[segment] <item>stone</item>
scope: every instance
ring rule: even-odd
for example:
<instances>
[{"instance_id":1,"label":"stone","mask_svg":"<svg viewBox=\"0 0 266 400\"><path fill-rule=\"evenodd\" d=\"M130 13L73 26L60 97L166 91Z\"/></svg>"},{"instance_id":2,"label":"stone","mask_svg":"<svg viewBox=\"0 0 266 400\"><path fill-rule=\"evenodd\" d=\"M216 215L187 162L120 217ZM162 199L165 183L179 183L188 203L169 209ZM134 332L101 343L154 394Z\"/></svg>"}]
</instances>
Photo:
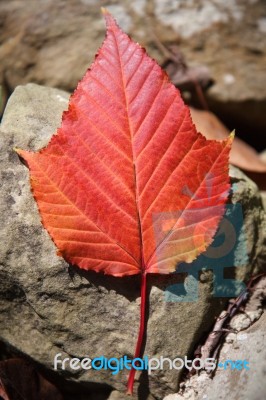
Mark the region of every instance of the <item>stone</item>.
<instances>
[{"instance_id":1,"label":"stone","mask_svg":"<svg viewBox=\"0 0 266 400\"><path fill-rule=\"evenodd\" d=\"M124 370L115 375L109 370L72 370L68 367L54 371L54 357L60 352L62 357L121 357L125 355L133 357L139 324L140 277L116 278L79 270L69 265L57 255L55 246L41 223L36 204L30 190L28 169L23 165L14 151L14 147L26 149L37 150L45 146L60 123L62 111L66 109L69 94L61 90L30 84L16 88L7 105L0 128L1 148L1 189L0 212L1 223L0 272L0 339L6 347L30 358L51 373L60 386L68 385L74 393L78 385L89 391L107 393L113 390L124 393L128 374ZM225 303L220 299L212 296L212 274L207 271L200 275L197 301L166 301L165 292L170 285L183 280L179 273L168 276L149 276L149 314L145 355L152 357L168 357L172 359L190 354L194 346L200 339L202 332L209 329ZM260 196L255 184L234 167L231 172L234 185L232 200L242 202L248 247L249 263L241 268L241 278L261 269L265 259L265 238L263 234L263 215ZM135 388L139 398L161 399L166 395L176 392L182 371L165 369L155 371L150 375L144 372L138 376Z\"/></svg>"},{"instance_id":2,"label":"stone","mask_svg":"<svg viewBox=\"0 0 266 400\"><path fill-rule=\"evenodd\" d=\"M123 400L124 396L125 395L118 391L112 391L109 397L108 396L108 400Z\"/></svg>"},{"instance_id":3,"label":"stone","mask_svg":"<svg viewBox=\"0 0 266 400\"><path fill-rule=\"evenodd\" d=\"M230 174L233 192L234 192L231 200L232 204L240 204L242 209L244 220L242 233L245 244L245 250L249 263L250 273L256 274L261 270L265 270L266 256L266 217L261 194L256 184L250 179L240 170L236 167L230 166ZM245 268L236 268L236 273L235 277L243 281L246 273ZM235 265L241 265L241 259L243 254L235 255L237 259Z\"/></svg>"},{"instance_id":4,"label":"stone","mask_svg":"<svg viewBox=\"0 0 266 400\"><path fill-rule=\"evenodd\" d=\"M108 400L125 400L125 396L126 396L124 392L120 392L115 390L114 391L113 390L108 398ZM154 397L150 395L146 395L145 400L147 399L148 400L153 400L154 398Z\"/></svg>"},{"instance_id":5,"label":"stone","mask_svg":"<svg viewBox=\"0 0 266 400\"><path fill-rule=\"evenodd\" d=\"M262 190L264 191L261 191L262 200L263 202L264 209L266 212L266 190ZM266 162L266 150L264 150L260 155L261 159Z\"/></svg>"},{"instance_id":6,"label":"stone","mask_svg":"<svg viewBox=\"0 0 266 400\"><path fill-rule=\"evenodd\" d=\"M218 367L213 378L205 371L201 371L199 375L194 375L182 383L183 391L176 394L166 396L163 400L200 400L204 399L209 400L215 399L220 400L227 398L234 400L244 399L253 400L261 399L265 398L266 388L266 351L265 347L266 331L266 316L265 309L266 287L266 279L265 277L260 280L257 286L252 292L249 300L244 310L265 311L261 313L259 319L248 327L239 324L240 329L244 329L241 333L228 335L227 339L231 336L221 347L218 361L223 363L223 366ZM247 361L248 370L243 367L241 370L236 369L232 370L224 365L225 360L230 360L234 361L238 360ZM255 301L260 297L260 302ZM236 316L241 316L241 313Z\"/></svg>"},{"instance_id":7,"label":"stone","mask_svg":"<svg viewBox=\"0 0 266 400\"><path fill-rule=\"evenodd\" d=\"M224 361L228 359L235 360L242 359L242 360L246 359L249 363L250 370L232 371L230 369L222 370L224 369L219 370L208 388L205 389L206 398L210 399L213 393L217 394L216 399L219 400L228 397L233 400L244 398L251 400L262 399L266 392L266 366L265 362L266 358L265 342L266 338L266 314L264 313L261 318L245 331L245 336L237 337L235 344L225 354L222 349L220 356L220 360Z\"/></svg>"}]
</instances>

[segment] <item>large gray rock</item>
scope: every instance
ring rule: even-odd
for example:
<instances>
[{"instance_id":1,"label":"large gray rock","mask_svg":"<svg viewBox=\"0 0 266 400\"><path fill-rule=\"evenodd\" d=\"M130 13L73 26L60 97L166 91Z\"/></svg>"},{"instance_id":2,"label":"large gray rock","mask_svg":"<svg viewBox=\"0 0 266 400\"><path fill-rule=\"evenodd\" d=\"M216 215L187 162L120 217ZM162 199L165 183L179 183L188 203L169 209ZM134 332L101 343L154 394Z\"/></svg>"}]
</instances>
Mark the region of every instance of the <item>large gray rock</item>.
<instances>
[{"instance_id":1,"label":"large gray rock","mask_svg":"<svg viewBox=\"0 0 266 400\"><path fill-rule=\"evenodd\" d=\"M187 1L169 0L123 0L72 0L67 2L63 0L29 1L12 0L0 2L0 81L9 89L14 89L17 85L32 82L69 90L73 90L92 59L104 36L104 23L100 11L100 6L107 7L117 19L122 28L148 49L149 53L159 62L163 61L164 55L158 46L155 36L164 44L177 44L184 53L190 65L205 64L216 82L208 94L208 101L213 110L229 124L230 129L239 128L237 134L253 135L252 139L255 143L257 136L262 141L265 134L266 87L261 83L265 81L266 47L266 0L191 0Z\"/></svg>"},{"instance_id":2,"label":"large gray rock","mask_svg":"<svg viewBox=\"0 0 266 400\"><path fill-rule=\"evenodd\" d=\"M42 227L36 204L31 194L28 171L14 151L14 147L37 150L44 146L60 124L61 114L67 106L68 94L60 90L29 84L17 88L8 103L0 128L1 154L1 190L0 213L1 222L0 273L0 338L5 344L28 356L49 370L53 370L53 360L56 353L62 353L62 357L94 357L102 355L109 357L133 356L139 324L140 277L116 278L81 271L69 266L64 260L56 255L56 249L46 230ZM207 270L200 275L198 301L165 301L165 287L180 280L180 276L149 277L150 297L149 316L145 354L151 357L161 356L173 358L190 354L201 333L209 328L222 307L221 299L212 297L212 276ZM233 202L240 201L244 209L245 221L245 234L248 241L249 262L241 268L241 278L262 267L265 257L265 238L263 234L263 213L260 196L256 185L235 168L232 173L235 186ZM124 392L128 373L124 370L113 376L110 371L73 371L68 368L64 371L58 370L56 374L71 382L79 382L90 390L107 391L113 389ZM150 392L150 398L160 399L166 394L176 392L180 371L166 369L162 371L155 371L149 377L144 372L136 385L139 399L145 398L145 392Z\"/></svg>"}]
</instances>

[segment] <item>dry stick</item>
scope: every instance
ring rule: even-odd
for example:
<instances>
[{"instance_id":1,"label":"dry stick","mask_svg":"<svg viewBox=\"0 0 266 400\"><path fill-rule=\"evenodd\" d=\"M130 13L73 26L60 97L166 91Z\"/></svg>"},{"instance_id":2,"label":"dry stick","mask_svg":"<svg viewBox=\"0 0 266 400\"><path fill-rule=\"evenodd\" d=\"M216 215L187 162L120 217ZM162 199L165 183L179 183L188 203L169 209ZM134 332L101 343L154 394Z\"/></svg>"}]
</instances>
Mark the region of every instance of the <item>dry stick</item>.
<instances>
[{"instance_id":1,"label":"dry stick","mask_svg":"<svg viewBox=\"0 0 266 400\"><path fill-rule=\"evenodd\" d=\"M200 352L203 359L205 359L209 357L213 354L215 358L222 344L221 340L226 333L226 332L231 331L224 328L224 325L227 324L236 313L247 300L249 295L250 290L254 281L266 274L259 274L249 280L247 286L236 299L234 302L229 305L227 311L222 311L215 324L213 330L209 335L204 344L201 348Z\"/></svg>"},{"instance_id":2,"label":"dry stick","mask_svg":"<svg viewBox=\"0 0 266 400\"><path fill-rule=\"evenodd\" d=\"M209 108L206 100L201 87L197 80L197 79L194 78L192 74L188 71L187 73L189 77L190 77L194 84L196 91L197 94L202 106L204 110L209 111Z\"/></svg>"},{"instance_id":3,"label":"dry stick","mask_svg":"<svg viewBox=\"0 0 266 400\"><path fill-rule=\"evenodd\" d=\"M214 326L213 330L209 335L205 343L201 348L201 355L202 359L205 359L209 357L209 356L214 350L219 343L219 342L221 338L224 334L223 328L224 324L228 321L229 317L229 313L227 311L223 311L218 318Z\"/></svg>"},{"instance_id":4,"label":"dry stick","mask_svg":"<svg viewBox=\"0 0 266 400\"><path fill-rule=\"evenodd\" d=\"M162 43L154 32L152 32L153 37L156 45L165 57L172 61L175 64L180 65L187 75L191 80L193 83L200 102L204 110L209 110L209 108L206 100L201 87L197 79L190 73L186 64L182 59L181 57L177 57Z\"/></svg>"}]
</instances>

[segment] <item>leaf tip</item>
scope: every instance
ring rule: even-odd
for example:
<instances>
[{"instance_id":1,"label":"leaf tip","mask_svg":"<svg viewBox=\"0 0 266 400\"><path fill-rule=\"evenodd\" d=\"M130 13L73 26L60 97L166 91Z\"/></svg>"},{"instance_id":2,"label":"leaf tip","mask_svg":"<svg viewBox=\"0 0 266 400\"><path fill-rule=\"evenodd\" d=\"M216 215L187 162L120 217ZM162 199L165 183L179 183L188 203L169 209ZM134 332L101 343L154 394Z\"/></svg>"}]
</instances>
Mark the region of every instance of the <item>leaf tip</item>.
<instances>
[{"instance_id":1,"label":"leaf tip","mask_svg":"<svg viewBox=\"0 0 266 400\"><path fill-rule=\"evenodd\" d=\"M102 7L101 6L101 11L105 19L107 28L110 28L112 26L117 26L117 24L114 18L110 12L106 8Z\"/></svg>"},{"instance_id":2,"label":"leaf tip","mask_svg":"<svg viewBox=\"0 0 266 400\"><path fill-rule=\"evenodd\" d=\"M20 155L21 149L14 147L13 150L15 152L19 155Z\"/></svg>"},{"instance_id":3,"label":"leaf tip","mask_svg":"<svg viewBox=\"0 0 266 400\"><path fill-rule=\"evenodd\" d=\"M19 155L18 156L24 159L26 158L27 153L30 153L27 151L23 150L19 148L14 147L13 150L15 152Z\"/></svg>"},{"instance_id":4,"label":"leaf tip","mask_svg":"<svg viewBox=\"0 0 266 400\"><path fill-rule=\"evenodd\" d=\"M25 159L25 158L27 151L14 147L13 150L13 151L17 153L17 154L20 158Z\"/></svg>"},{"instance_id":5,"label":"leaf tip","mask_svg":"<svg viewBox=\"0 0 266 400\"><path fill-rule=\"evenodd\" d=\"M32 152L24 150L14 147L13 150L18 156L19 157L21 162L28 167L29 167L29 166L28 162L30 157L32 154Z\"/></svg>"},{"instance_id":6,"label":"leaf tip","mask_svg":"<svg viewBox=\"0 0 266 400\"><path fill-rule=\"evenodd\" d=\"M104 16L109 15L110 15L109 11L104 7L101 7L101 11Z\"/></svg>"},{"instance_id":7,"label":"leaf tip","mask_svg":"<svg viewBox=\"0 0 266 400\"><path fill-rule=\"evenodd\" d=\"M226 140L226 145L229 145L231 147L232 144L234 140L235 134L235 130L233 130L229 135Z\"/></svg>"},{"instance_id":8,"label":"leaf tip","mask_svg":"<svg viewBox=\"0 0 266 400\"><path fill-rule=\"evenodd\" d=\"M234 130L230 133L229 138L232 142L235 136L235 130Z\"/></svg>"}]
</instances>

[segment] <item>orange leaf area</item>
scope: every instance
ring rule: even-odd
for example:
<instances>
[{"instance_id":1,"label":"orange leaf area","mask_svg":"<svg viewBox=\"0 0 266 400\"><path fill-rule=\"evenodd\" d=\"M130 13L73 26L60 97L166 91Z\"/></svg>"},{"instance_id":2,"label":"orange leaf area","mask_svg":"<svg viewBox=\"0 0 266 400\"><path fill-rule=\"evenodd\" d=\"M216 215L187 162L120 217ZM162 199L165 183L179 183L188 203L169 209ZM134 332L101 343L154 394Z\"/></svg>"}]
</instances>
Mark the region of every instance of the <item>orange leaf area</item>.
<instances>
[{"instance_id":1,"label":"orange leaf area","mask_svg":"<svg viewBox=\"0 0 266 400\"><path fill-rule=\"evenodd\" d=\"M142 273L169 273L174 271L179 262L192 262L211 242L223 213L229 190L228 161L232 136L221 141L209 140L195 130L188 107L184 105L179 92L156 62L149 57L141 46L133 42L118 26L110 14L105 12L107 27L106 38L92 66L87 72L70 99L68 111L63 114L62 124L46 148L35 153L17 149L18 154L25 160L30 170L32 190L38 205L43 224L50 234L62 256L69 262L81 268L118 276L132 275Z\"/></svg>"}]
</instances>

